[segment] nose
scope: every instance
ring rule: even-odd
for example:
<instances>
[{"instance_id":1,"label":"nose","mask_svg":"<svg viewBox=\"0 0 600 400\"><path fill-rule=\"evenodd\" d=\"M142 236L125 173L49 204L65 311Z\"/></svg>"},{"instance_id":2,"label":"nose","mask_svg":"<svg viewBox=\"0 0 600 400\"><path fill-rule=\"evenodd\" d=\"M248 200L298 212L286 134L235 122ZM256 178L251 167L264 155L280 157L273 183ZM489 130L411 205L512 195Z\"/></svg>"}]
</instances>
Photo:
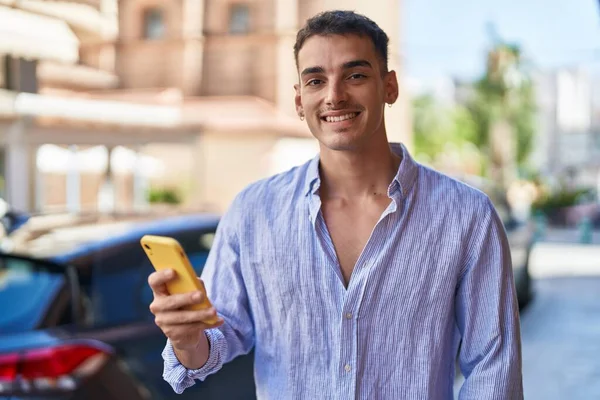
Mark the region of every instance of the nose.
<instances>
[{"instance_id":1,"label":"nose","mask_svg":"<svg viewBox=\"0 0 600 400\"><path fill-rule=\"evenodd\" d=\"M344 84L341 82L336 81L332 81L328 87L326 100L326 104L331 107L336 108L340 105L344 104L347 100L347 95Z\"/></svg>"}]
</instances>

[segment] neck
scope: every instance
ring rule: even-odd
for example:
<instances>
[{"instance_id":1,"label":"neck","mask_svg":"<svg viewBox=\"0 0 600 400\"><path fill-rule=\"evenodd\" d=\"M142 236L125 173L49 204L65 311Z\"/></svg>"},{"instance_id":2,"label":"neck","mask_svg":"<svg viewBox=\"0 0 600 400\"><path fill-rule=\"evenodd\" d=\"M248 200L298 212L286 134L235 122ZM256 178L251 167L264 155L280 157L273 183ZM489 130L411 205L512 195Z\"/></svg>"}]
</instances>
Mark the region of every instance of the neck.
<instances>
[{"instance_id":1,"label":"neck","mask_svg":"<svg viewBox=\"0 0 600 400\"><path fill-rule=\"evenodd\" d=\"M321 197L330 198L343 198L347 199L386 195L388 187L396 175L402 158L393 153L387 141L356 151L336 151L328 149L321 150L320 161L321 189Z\"/></svg>"}]
</instances>

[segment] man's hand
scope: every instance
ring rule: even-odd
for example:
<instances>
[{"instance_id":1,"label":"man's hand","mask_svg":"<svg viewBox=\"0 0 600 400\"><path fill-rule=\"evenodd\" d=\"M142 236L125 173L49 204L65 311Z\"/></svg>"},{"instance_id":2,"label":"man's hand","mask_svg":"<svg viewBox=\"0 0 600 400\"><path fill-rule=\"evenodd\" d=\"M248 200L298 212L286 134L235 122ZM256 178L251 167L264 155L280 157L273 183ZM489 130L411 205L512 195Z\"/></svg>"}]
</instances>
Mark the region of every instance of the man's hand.
<instances>
[{"instance_id":1,"label":"man's hand","mask_svg":"<svg viewBox=\"0 0 600 400\"><path fill-rule=\"evenodd\" d=\"M222 325L223 321L220 317L216 324L208 324L201 322L216 316L216 311L213 307L203 310L193 311L185 310L186 306L197 303L201 303L204 295L199 291L182 294L169 294L165 284L174 279L176 275L175 271L169 269L152 273L148 278L148 282L153 292L154 299L150 305L150 310L155 317L155 322L170 340L178 355L184 353L196 353L192 358L196 360L198 356L205 361L208 357L208 345L204 330Z\"/></svg>"}]
</instances>

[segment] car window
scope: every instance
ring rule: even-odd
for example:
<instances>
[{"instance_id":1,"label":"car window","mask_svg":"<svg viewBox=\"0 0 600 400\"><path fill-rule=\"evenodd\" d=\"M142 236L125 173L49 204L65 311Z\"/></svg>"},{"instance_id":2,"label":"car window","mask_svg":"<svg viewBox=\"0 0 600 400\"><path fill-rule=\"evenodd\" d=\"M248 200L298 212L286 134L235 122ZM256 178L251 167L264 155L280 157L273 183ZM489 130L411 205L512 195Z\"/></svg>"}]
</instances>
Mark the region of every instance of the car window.
<instances>
[{"instance_id":1,"label":"car window","mask_svg":"<svg viewBox=\"0 0 600 400\"><path fill-rule=\"evenodd\" d=\"M116 246L98 253L95 257L93 277L90 289L90 297L94 323L97 326L108 326L150 319L152 316L148 308L152 298L152 293L147 282L147 278L154 270L150 262L147 258L138 241L134 241ZM212 241L213 231L200 231L196 230L177 233L171 236L180 242L199 276L205 263Z\"/></svg>"},{"instance_id":2,"label":"car window","mask_svg":"<svg viewBox=\"0 0 600 400\"><path fill-rule=\"evenodd\" d=\"M65 296L68 295L68 277L59 271L51 271L43 265L32 260L13 258L2 256L0 260L0 302L2 309L0 316L0 333L10 333L32 330L44 325L56 325L61 321L64 312L68 311L68 300L64 301Z\"/></svg>"},{"instance_id":3,"label":"car window","mask_svg":"<svg viewBox=\"0 0 600 400\"><path fill-rule=\"evenodd\" d=\"M200 272L204 265L203 263L200 265L196 265L191 261L192 257L202 254L207 254L211 248L215 233L212 230L207 232L184 232L178 235L173 236L180 243L187 254L196 272Z\"/></svg>"},{"instance_id":4,"label":"car window","mask_svg":"<svg viewBox=\"0 0 600 400\"><path fill-rule=\"evenodd\" d=\"M215 233L211 231L207 232L204 232L200 234L187 232L184 234L174 237L179 241L187 255L197 275L200 276L206 262L207 257L213 242Z\"/></svg>"},{"instance_id":5,"label":"car window","mask_svg":"<svg viewBox=\"0 0 600 400\"><path fill-rule=\"evenodd\" d=\"M92 275L88 291L89 303L91 310L93 325L97 327L110 326L131 322L138 319L141 310L137 308L136 291L148 275L149 264L138 242L124 242L94 253L92 264Z\"/></svg>"}]
</instances>

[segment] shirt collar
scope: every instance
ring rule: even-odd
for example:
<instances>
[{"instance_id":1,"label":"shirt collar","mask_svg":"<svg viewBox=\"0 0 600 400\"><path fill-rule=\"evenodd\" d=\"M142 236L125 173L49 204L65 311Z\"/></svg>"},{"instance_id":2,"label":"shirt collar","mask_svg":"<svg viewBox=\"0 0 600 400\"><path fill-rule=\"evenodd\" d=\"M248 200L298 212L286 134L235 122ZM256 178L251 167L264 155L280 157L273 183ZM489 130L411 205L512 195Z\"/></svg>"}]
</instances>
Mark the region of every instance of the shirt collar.
<instances>
[{"instance_id":1,"label":"shirt collar","mask_svg":"<svg viewBox=\"0 0 600 400\"><path fill-rule=\"evenodd\" d=\"M394 153L402 158L398 171L391 184L389 190L388 195L392 194L397 184L403 199L406 198L409 194L414 186L419 170L418 165L411 156L404 144L398 143L391 143L390 146Z\"/></svg>"},{"instance_id":2,"label":"shirt collar","mask_svg":"<svg viewBox=\"0 0 600 400\"><path fill-rule=\"evenodd\" d=\"M306 176L304 193L307 197L310 194L315 194L318 190L320 186L319 165L319 155L317 154L309 163Z\"/></svg>"},{"instance_id":3,"label":"shirt collar","mask_svg":"<svg viewBox=\"0 0 600 400\"><path fill-rule=\"evenodd\" d=\"M406 148L404 144L398 143L390 143L390 147L394 153L402 158L398 171L388 189L388 196L392 197L398 188L402 197L407 197L413 187L417 177L418 171L418 165L414 160ZM319 155L316 155L309 163L306 176L304 193L307 196L311 194L316 194L320 186L319 165Z\"/></svg>"}]
</instances>

